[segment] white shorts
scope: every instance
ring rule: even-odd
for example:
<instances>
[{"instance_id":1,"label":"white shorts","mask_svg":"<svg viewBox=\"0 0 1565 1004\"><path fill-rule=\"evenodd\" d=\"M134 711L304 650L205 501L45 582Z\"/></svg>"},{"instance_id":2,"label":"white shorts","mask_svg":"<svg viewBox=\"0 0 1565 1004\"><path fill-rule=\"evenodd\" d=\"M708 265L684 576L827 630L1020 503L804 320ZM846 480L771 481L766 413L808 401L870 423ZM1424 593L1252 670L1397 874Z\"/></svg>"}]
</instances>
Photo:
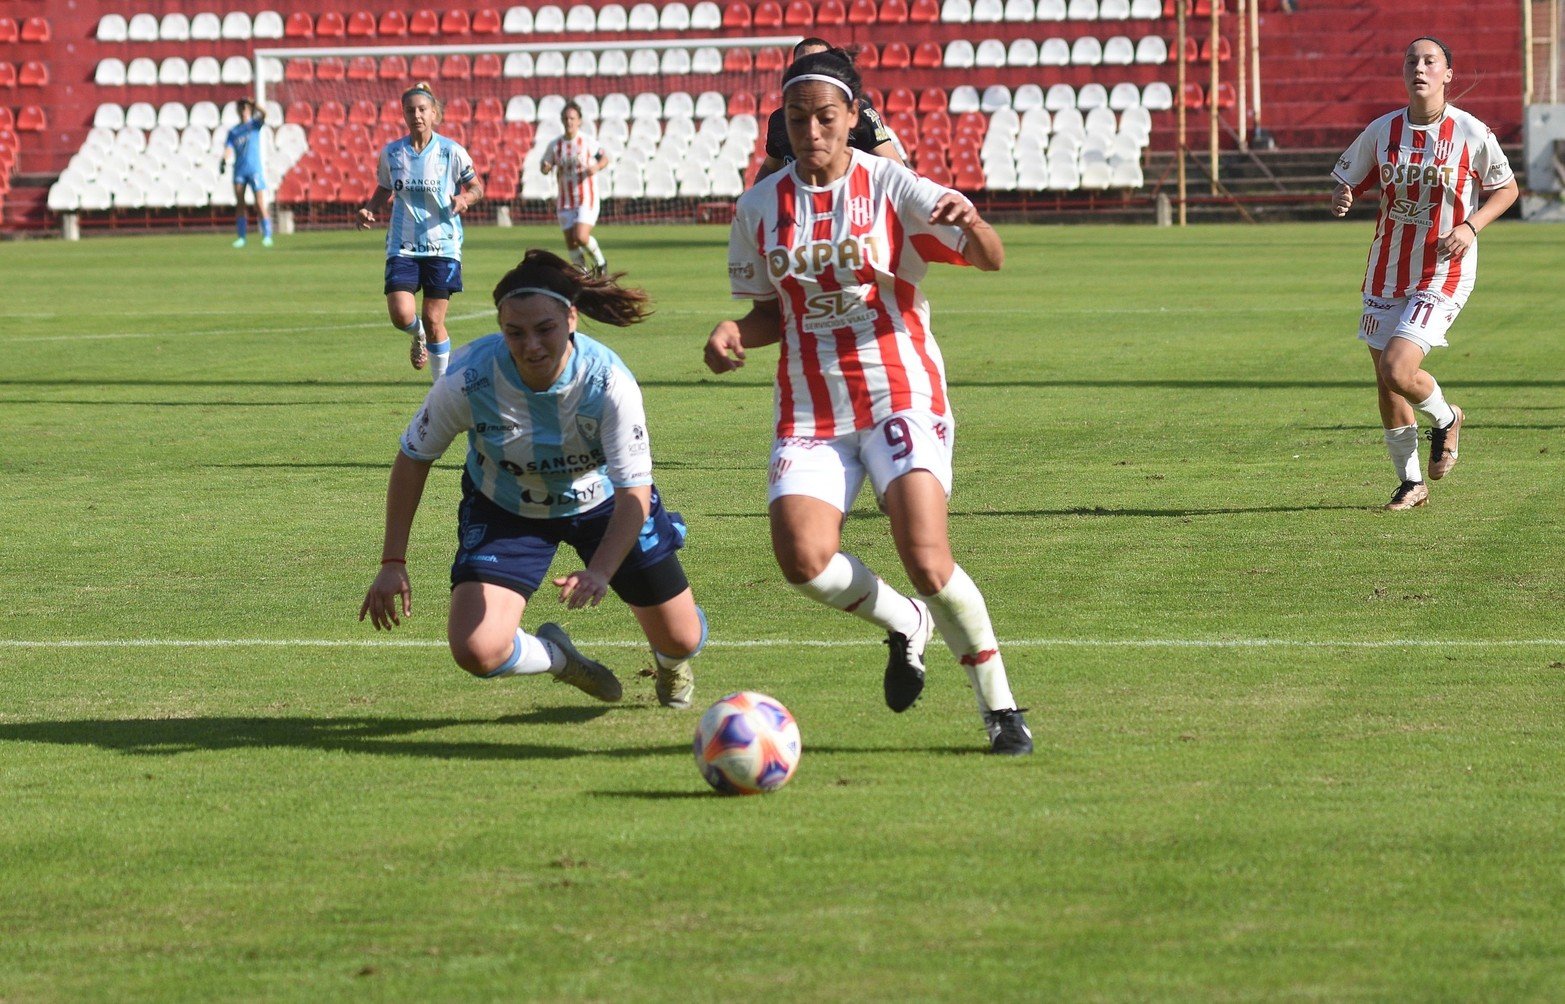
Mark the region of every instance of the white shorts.
<instances>
[{"instance_id":1,"label":"white shorts","mask_svg":"<svg viewBox=\"0 0 1565 1004\"><path fill-rule=\"evenodd\" d=\"M1364 312L1361 318L1358 338L1376 350L1384 350L1392 337L1405 338L1420 346L1426 354L1433 348L1447 346L1446 334L1462 309L1462 303L1435 291L1421 290L1408 297L1392 298L1363 296Z\"/></svg>"},{"instance_id":2,"label":"white shorts","mask_svg":"<svg viewBox=\"0 0 1565 1004\"><path fill-rule=\"evenodd\" d=\"M949 499L952 488L952 458L954 443L954 421L924 412L901 412L887 418L876 426L836 438L782 437L774 441L769 470L769 503L783 496L798 495L819 499L846 513L850 510L868 474L879 504L892 481L915 470L927 470L937 478Z\"/></svg>"},{"instance_id":3,"label":"white shorts","mask_svg":"<svg viewBox=\"0 0 1565 1004\"><path fill-rule=\"evenodd\" d=\"M578 224L584 224L590 227L596 225L599 217L600 209L599 205L585 206L559 210L557 216L561 230L569 230Z\"/></svg>"}]
</instances>

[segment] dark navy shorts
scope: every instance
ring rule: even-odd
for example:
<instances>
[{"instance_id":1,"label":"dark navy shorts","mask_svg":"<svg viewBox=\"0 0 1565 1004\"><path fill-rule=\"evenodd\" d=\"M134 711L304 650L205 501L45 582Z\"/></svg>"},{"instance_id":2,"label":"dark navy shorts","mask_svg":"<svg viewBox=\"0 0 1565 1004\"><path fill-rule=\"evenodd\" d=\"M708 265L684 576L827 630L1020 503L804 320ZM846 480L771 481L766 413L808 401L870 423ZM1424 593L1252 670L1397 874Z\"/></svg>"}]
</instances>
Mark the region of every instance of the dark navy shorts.
<instances>
[{"instance_id":1,"label":"dark navy shorts","mask_svg":"<svg viewBox=\"0 0 1565 1004\"><path fill-rule=\"evenodd\" d=\"M463 291L461 261L443 257L408 257L399 255L386 259L384 293L403 292L416 293L422 288L426 299L449 299L451 293Z\"/></svg>"},{"instance_id":2,"label":"dark navy shorts","mask_svg":"<svg viewBox=\"0 0 1565 1004\"><path fill-rule=\"evenodd\" d=\"M545 578L559 545L568 543L576 552L585 568L598 547L615 507L612 499L581 515L551 519L526 518L504 510L480 492L464 472L458 527L458 548L451 572L452 586L472 580L503 586L529 599ZM609 585L626 604L638 607L656 606L678 595L689 586L676 553L685 542L686 527L680 514L665 509L655 487L652 494L651 511L638 538Z\"/></svg>"}]
</instances>

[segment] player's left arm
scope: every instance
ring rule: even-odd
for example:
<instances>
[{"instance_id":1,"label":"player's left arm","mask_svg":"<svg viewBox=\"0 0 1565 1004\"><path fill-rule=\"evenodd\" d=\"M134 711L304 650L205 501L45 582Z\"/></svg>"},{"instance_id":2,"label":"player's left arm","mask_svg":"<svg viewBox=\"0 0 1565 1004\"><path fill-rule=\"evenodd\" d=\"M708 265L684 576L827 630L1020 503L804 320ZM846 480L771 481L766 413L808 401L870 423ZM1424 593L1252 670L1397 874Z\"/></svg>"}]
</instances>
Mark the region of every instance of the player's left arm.
<instances>
[{"instance_id":1,"label":"player's left arm","mask_svg":"<svg viewBox=\"0 0 1565 1004\"><path fill-rule=\"evenodd\" d=\"M484 198L484 191L480 178L475 174L473 178L463 185L461 190L452 202L452 211L459 215Z\"/></svg>"},{"instance_id":2,"label":"player's left arm","mask_svg":"<svg viewBox=\"0 0 1565 1004\"><path fill-rule=\"evenodd\" d=\"M595 175L608 167L612 159L606 150L600 147L594 159L594 165L590 173Z\"/></svg>"},{"instance_id":3,"label":"player's left arm","mask_svg":"<svg viewBox=\"0 0 1565 1004\"><path fill-rule=\"evenodd\" d=\"M937 200L928 222L936 226L945 225L958 227L966 239L961 253L968 263L982 271L999 271L1003 265L1005 256L1003 243L997 233L981 216L972 202L956 191L948 191Z\"/></svg>"},{"instance_id":4,"label":"player's left arm","mask_svg":"<svg viewBox=\"0 0 1565 1004\"><path fill-rule=\"evenodd\" d=\"M638 540L641 529L651 512L652 485L615 487L613 512L588 567L554 579L554 584L560 588L560 600L572 609L598 605L607 593L610 581Z\"/></svg>"},{"instance_id":5,"label":"player's left arm","mask_svg":"<svg viewBox=\"0 0 1565 1004\"><path fill-rule=\"evenodd\" d=\"M1491 222L1504 214L1515 202L1519 196L1519 186L1513 175L1508 182L1491 192L1479 208L1461 223L1442 235L1438 245L1437 254L1442 259L1462 257L1477 241L1478 233Z\"/></svg>"}]
</instances>

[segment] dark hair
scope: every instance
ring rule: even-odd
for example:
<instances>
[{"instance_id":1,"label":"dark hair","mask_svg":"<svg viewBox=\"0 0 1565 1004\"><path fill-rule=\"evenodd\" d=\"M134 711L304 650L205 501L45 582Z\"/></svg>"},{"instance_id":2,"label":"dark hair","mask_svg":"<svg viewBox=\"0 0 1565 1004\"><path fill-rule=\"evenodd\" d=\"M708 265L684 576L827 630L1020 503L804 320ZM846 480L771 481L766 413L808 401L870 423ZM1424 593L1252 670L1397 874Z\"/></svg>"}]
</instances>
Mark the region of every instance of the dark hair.
<instances>
[{"instance_id":1,"label":"dark hair","mask_svg":"<svg viewBox=\"0 0 1565 1004\"><path fill-rule=\"evenodd\" d=\"M1451 50L1444 42L1437 38L1427 35L1423 35L1412 40L1409 44L1410 46L1421 40L1426 40L1431 42L1437 46L1441 51L1445 59L1448 68L1452 68L1452 61Z\"/></svg>"},{"instance_id":2,"label":"dark hair","mask_svg":"<svg viewBox=\"0 0 1565 1004\"><path fill-rule=\"evenodd\" d=\"M443 121L443 104L434 93L430 84L421 80L403 92L400 102L405 109L409 98L419 95L427 96L435 108L436 122Z\"/></svg>"},{"instance_id":3,"label":"dark hair","mask_svg":"<svg viewBox=\"0 0 1565 1004\"><path fill-rule=\"evenodd\" d=\"M254 100L249 98L241 98L236 101L236 110L241 120L247 119L247 111L253 113L258 106Z\"/></svg>"},{"instance_id":4,"label":"dark hair","mask_svg":"<svg viewBox=\"0 0 1565 1004\"><path fill-rule=\"evenodd\" d=\"M834 48L829 41L816 36L810 36L802 39L794 45L792 52L794 59L801 58L800 50L807 47L820 47L826 49Z\"/></svg>"},{"instance_id":5,"label":"dark hair","mask_svg":"<svg viewBox=\"0 0 1565 1004\"><path fill-rule=\"evenodd\" d=\"M804 74L826 76L839 81L850 90L852 99L846 102L852 107L862 93L862 79L855 66L851 54L840 48L835 47L826 51L803 56L793 62L783 74L782 89L786 90L790 83Z\"/></svg>"},{"instance_id":6,"label":"dark hair","mask_svg":"<svg viewBox=\"0 0 1565 1004\"><path fill-rule=\"evenodd\" d=\"M582 313L600 322L618 327L626 327L641 321L651 314L649 295L643 289L622 287L617 281L626 273L616 273L610 276L593 276L545 249L530 249L516 266L504 275L493 291L493 298L497 307L509 292L526 287L547 290L566 298Z\"/></svg>"},{"instance_id":7,"label":"dark hair","mask_svg":"<svg viewBox=\"0 0 1565 1004\"><path fill-rule=\"evenodd\" d=\"M576 111L579 117L584 117L581 106L573 100L568 102L561 108L560 115L562 121L566 112L572 110Z\"/></svg>"}]
</instances>

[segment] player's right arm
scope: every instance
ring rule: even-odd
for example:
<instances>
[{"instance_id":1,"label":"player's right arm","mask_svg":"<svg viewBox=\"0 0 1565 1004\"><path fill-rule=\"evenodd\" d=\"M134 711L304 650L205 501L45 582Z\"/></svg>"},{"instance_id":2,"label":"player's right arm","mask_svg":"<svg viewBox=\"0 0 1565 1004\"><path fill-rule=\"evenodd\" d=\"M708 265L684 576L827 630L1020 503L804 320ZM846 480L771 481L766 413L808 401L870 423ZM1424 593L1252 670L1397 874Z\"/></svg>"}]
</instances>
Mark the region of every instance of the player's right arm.
<instances>
[{"instance_id":1,"label":"player's right arm","mask_svg":"<svg viewBox=\"0 0 1565 1004\"><path fill-rule=\"evenodd\" d=\"M745 350L775 343L781 339L782 321L780 300L773 298L755 301L750 312L742 318L721 321L713 330L705 347L704 360L709 369L718 374L726 373L742 367L745 361Z\"/></svg>"},{"instance_id":2,"label":"player's right arm","mask_svg":"<svg viewBox=\"0 0 1565 1004\"><path fill-rule=\"evenodd\" d=\"M368 615L376 630L390 630L401 622L400 618L411 613L411 587L406 564L411 527L433 462L417 460L400 450L393 464L387 494L385 527L380 570L367 592L359 613L360 622Z\"/></svg>"},{"instance_id":3,"label":"player's right arm","mask_svg":"<svg viewBox=\"0 0 1565 1004\"><path fill-rule=\"evenodd\" d=\"M1334 187L1331 206L1331 211L1334 216L1341 217L1345 215L1354 203L1354 196L1353 189L1345 183L1340 182Z\"/></svg>"},{"instance_id":4,"label":"player's right arm","mask_svg":"<svg viewBox=\"0 0 1565 1004\"><path fill-rule=\"evenodd\" d=\"M394 195L391 189L378 186L366 204L357 211L357 228L361 230L367 229L375 223L377 214L383 211L390 203Z\"/></svg>"}]
</instances>

